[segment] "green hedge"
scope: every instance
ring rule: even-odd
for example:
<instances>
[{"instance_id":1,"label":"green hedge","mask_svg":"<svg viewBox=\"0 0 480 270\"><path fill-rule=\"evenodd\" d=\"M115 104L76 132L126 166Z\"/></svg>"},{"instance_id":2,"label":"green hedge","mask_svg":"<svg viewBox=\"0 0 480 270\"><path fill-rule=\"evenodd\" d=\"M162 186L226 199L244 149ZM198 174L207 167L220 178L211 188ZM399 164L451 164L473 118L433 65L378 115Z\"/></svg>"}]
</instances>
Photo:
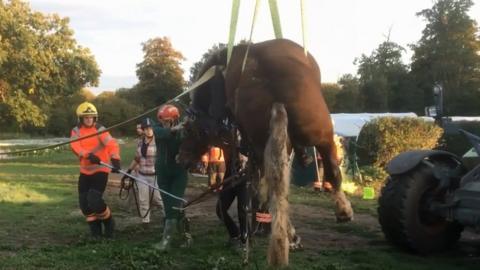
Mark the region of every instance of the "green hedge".
<instances>
[{"instance_id":1,"label":"green hedge","mask_svg":"<svg viewBox=\"0 0 480 270\"><path fill-rule=\"evenodd\" d=\"M437 146L439 139L443 135L443 130L432 122L428 122L422 119L407 117L403 118L383 117L369 122L363 126L358 138L358 145L357 152L359 159L359 165L363 166L368 165L384 168L387 163L394 157L400 153L405 151L417 149L431 149Z\"/></svg>"}]
</instances>

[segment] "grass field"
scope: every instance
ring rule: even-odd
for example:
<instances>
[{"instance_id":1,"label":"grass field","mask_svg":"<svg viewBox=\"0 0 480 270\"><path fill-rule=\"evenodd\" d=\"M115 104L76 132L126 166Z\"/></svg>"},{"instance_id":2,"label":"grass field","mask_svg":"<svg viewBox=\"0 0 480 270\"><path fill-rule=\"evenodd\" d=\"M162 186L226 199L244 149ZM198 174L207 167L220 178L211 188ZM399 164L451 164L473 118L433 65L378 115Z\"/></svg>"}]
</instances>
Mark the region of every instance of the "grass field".
<instances>
[{"instance_id":1,"label":"grass field","mask_svg":"<svg viewBox=\"0 0 480 270\"><path fill-rule=\"evenodd\" d=\"M106 198L112 209L117 222L117 230L115 239L97 241L89 239L87 227L78 208L76 185L78 170L75 157L67 150L40 156L32 156L0 161L0 269L265 269L266 239L256 237L249 265L242 266L240 253L225 246L227 235L225 230L214 214L214 198L189 210L186 214L191 218L194 246L189 249L175 248L166 254L160 254L150 247L161 239L161 216L158 210L154 210L153 223L143 227L130 204L118 198L118 188L114 186L109 187ZM305 188L293 188L291 197L293 221L304 241L304 250L290 254L291 269L322 269L329 270L352 269L477 269L480 262L480 244L464 237L456 249L447 253L426 257L411 255L388 245L385 241L376 220L376 201L366 201L356 197L351 198L356 214L356 220L348 224L335 224L331 201L327 195L315 193ZM193 179L189 184L189 196L200 193L204 180ZM124 167L132 159L132 142L122 146Z\"/></svg>"}]
</instances>

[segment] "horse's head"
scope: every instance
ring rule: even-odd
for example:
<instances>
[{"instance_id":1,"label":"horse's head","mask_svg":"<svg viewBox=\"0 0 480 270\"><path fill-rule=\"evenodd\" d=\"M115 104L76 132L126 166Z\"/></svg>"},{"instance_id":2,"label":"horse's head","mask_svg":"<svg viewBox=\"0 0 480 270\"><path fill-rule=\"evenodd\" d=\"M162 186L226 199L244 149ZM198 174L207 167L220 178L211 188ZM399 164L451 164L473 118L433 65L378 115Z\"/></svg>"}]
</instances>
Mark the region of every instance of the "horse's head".
<instances>
[{"instance_id":1,"label":"horse's head","mask_svg":"<svg viewBox=\"0 0 480 270\"><path fill-rule=\"evenodd\" d=\"M210 146L217 146L224 147L232 142L231 141L230 130L227 124L223 123L219 123L208 115L201 112L194 112L192 108L188 108L187 112L189 116L184 125L184 140L180 146L179 153L177 158L179 163L188 168L192 167L200 161L202 155L206 153Z\"/></svg>"},{"instance_id":2,"label":"horse's head","mask_svg":"<svg viewBox=\"0 0 480 270\"><path fill-rule=\"evenodd\" d=\"M192 101L190 106L187 110L188 118L184 126L184 139L180 147L180 151L177 158L179 163L187 167L191 167L198 162L203 154L207 152L210 145L218 145L219 135L220 133L222 120L227 117L225 86L225 81L222 72L226 64L226 50L214 54L202 67L195 81L201 81L207 78L207 80L198 86L190 95Z\"/></svg>"}]
</instances>

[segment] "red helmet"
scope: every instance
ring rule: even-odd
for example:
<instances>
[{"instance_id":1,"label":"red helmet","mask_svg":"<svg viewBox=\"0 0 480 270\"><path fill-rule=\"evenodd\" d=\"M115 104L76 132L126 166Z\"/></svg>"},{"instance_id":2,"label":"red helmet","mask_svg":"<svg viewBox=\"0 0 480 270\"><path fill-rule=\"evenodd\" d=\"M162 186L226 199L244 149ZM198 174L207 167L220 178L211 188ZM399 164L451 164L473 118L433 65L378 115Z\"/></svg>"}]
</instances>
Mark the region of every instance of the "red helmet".
<instances>
[{"instance_id":1,"label":"red helmet","mask_svg":"<svg viewBox=\"0 0 480 270\"><path fill-rule=\"evenodd\" d=\"M172 105L167 105L160 107L157 113L157 118L160 120L175 120L179 118L180 114L178 108Z\"/></svg>"}]
</instances>

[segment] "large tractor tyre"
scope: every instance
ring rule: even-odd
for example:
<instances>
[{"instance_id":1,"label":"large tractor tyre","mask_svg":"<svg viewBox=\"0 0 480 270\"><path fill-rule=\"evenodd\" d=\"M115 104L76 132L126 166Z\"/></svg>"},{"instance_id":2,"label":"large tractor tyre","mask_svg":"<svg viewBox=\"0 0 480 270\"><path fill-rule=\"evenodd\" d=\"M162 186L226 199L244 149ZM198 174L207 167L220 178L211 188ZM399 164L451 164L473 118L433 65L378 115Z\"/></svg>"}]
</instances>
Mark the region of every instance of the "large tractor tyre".
<instances>
[{"instance_id":1,"label":"large tractor tyre","mask_svg":"<svg viewBox=\"0 0 480 270\"><path fill-rule=\"evenodd\" d=\"M443 202L445 194L433 194L439 182L433 175L431 168L423 164L420 164L408 173L388 177L387 182L381 193L378 210L379 221L387 240L397 246L408 249L414 252L425 254L441 251L449 248L457 242L464 227L455 222L450 222L439 216L428 211L428 202L435 201Z\"/></svg>"}]
</instances>

